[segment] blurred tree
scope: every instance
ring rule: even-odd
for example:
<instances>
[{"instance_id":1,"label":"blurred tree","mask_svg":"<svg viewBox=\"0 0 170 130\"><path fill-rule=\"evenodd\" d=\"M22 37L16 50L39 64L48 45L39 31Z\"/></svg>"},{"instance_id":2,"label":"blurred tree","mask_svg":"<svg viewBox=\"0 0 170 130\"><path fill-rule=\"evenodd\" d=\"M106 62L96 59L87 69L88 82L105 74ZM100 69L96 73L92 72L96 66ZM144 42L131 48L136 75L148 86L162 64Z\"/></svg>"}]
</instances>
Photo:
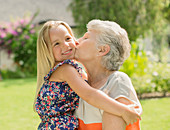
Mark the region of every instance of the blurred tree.
<instances>
[{"instance_id":1,"label":"blurred tree","mask_svg":"<svg viewBox=\"0 0 170 130\"><path fill-rule=\"evenodd\" d=\"M130 40L131 40L135 41L139 36L143 36L146 31L148 30L152 30L156 31L159 27L161 31L162 25L164 28L164 18L170 19L169 18L169 0L72 0L72 1L69 7L72 11L73 17L79 28L78 28L79 33L81 34L86 31L86 25L90 20L95 19L109 20L114 21L120 24L121 26L122 27L126 29L129 35Z\"/></svg>"},{"instance_id":2,"label":"blurred tree","mask_svg":"<svg viewBox=\"0 0 170 130\"><path fill-rule=\"evenodd\" d=\"M164 16L168 21L169 23L170 21L170 0L165 0L164 5L165 5L163 9L163 12Z\"/></svg>"}]
</instances>

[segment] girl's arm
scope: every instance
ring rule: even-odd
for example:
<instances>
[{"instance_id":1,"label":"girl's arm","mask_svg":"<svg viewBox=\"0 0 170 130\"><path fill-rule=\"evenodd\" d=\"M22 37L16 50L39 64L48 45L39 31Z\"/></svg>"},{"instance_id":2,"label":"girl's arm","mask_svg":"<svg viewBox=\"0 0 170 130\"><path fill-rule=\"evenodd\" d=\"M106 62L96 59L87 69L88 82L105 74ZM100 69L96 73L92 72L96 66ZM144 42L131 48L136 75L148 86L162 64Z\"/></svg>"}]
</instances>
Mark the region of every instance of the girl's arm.
<instances>
[{"instance_id":1,"label":"girl's arm","mask_svg":"<svg viewBox=\"0 0 170 130\"><path fill-rule=\"evenodd\" d=\"M103 92L97 89L92 88L89 84L82 79L80 75L74 67L70 65L66 64L61 66L52 74L52 75L50 79L51 81L55 81L57 78L57 81L66 81L73 90L74 91L84 100L88 103L94 106L107 112L115 115L120 116L125 120L126 124L132 124L138 120L136 119L141 119L139 115L135 112L129 108L127 106L116 101Z\"/></svg>"}]
</instances>

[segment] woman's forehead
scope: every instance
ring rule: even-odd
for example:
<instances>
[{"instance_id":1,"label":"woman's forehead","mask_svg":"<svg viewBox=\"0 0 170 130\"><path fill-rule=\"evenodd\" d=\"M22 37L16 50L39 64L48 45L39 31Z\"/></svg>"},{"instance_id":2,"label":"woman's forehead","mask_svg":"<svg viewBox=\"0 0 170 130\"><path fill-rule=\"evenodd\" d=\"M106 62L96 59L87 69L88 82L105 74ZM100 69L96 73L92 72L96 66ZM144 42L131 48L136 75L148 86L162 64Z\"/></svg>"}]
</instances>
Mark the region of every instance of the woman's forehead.
<instances>
[{"instance_id":1,"label":"woman's forehead","mask_svg":"<svg viewBox=\"0 0 170 130\"><path fill-rule=\"evenodd\" d=\"M97 33L97 31L95 30L88 30L86 33L87 37L88 36L96 37Z\"/></svg>"}]
</instances>

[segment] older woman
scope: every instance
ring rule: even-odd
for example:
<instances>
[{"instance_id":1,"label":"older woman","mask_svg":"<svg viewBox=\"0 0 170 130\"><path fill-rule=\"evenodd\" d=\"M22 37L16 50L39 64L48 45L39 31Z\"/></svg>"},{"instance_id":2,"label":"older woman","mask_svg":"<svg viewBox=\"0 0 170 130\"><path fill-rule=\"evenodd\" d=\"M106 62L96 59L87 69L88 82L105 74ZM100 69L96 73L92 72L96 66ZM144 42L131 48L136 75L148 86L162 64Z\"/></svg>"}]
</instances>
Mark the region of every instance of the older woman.
<instances>
[{"instance_id":1,"label":"older woman","mask_svg":"<svg viewBox=\"0 0 170 130\"><path fill-rule=\"evenodd\" d=\"M134 104L138 105L138 109L140 114L142 112L142 108L136 94L130 79L125 73L119 71L118 72L119 68L128 57L130 53L131 46L130 46L128 37L126 31L122 28L115 22L96 20L91 20L87 25L88 30L83 37L79 39L79 43L80 43L77 47L76 53L75 54L75 58L82 63L85 67L87 72L88 78L88 83L94 88L102 90L106 93L111 97L119 102L123 103L127 105ZM81 99L80 101L80 105L76 113L79 119L79 129L84 130L102 130L100 129L109 130L121 130L125 129L132 130L140 130L139 122L132 125L126 127L124 120L120 117L110 114L92 106L87 103Z\"/></svg>"}]
</instances>

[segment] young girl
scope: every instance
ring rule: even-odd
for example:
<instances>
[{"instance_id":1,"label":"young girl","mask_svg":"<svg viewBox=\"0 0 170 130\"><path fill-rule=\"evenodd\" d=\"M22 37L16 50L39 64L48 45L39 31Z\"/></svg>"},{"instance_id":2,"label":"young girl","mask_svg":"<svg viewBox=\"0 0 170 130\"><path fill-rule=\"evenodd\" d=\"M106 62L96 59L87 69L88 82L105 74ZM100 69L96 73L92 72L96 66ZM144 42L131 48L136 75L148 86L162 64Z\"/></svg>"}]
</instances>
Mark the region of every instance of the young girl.
<instances>
[{"instance_id":1,"label":"young girl","mask_svg":"<svg viewBox=\"0 0 170 130\"><path fill-rule=\"evenodd\" d=\"M141 118L134 110L134 109L117 102L111 98L101 91L93 88L89 86L87 82L85 82L82 78L83 75L81 67L73 60L68 60L74 58L75 48L77 43L74 38L73 34L69 25L64 22L60 21L50 21L45 23L40 32L38 37L37 44L37 88L35 100L35 104L34 102L36 112L38 113L41 119L41 122L37 129L58 129L56 130L64 129L75 130L78 126L78 120L73 114L76 108L78 108L79 102L79 96L90 104L112 114L114 114L123 118L127 124L131 123L131 124Z\"/></svg>"}]
</instances>

